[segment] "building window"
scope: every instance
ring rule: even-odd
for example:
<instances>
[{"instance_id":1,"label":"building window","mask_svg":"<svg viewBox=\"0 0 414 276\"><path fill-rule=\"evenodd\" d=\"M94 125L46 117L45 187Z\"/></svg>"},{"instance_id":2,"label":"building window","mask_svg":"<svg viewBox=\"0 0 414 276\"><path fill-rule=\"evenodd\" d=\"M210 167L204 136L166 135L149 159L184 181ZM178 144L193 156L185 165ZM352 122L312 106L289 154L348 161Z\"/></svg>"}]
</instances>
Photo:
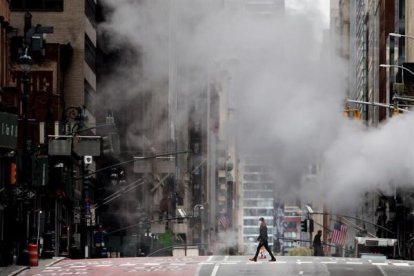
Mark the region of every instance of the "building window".
<instances>
[{"instance_id":1,"label":"building window","mask_svg":"<svg viewBox=\"0 0 414 276\"><path fill-rule=\"evenodd\" d=\"M88 18L93 25L96 21L96 4L94 0L86 0L85 3L85 13Z\"/></svg>"},{"instance_id":2,"label":"building window","mask_svg":"<svg viewBox=\"0 0 414 276\"><path fill-rule=\"evenodd\" d=\"M14 11L30 10L31 11L43 11L62 12L64 8L64 1L62 0L11 0L10 3L11 10Z\"/></svg>"},{"instance_id":3,"label":"building window","mask_svg":"<svg viewBox=\"0 0 414 276\"><path fill-rule=\"evenodd\" d=\"M93 43L87 35L85 33L85 60L86 62L94 73L96 73L96 48Z\"/></svg>"}]
</instances>

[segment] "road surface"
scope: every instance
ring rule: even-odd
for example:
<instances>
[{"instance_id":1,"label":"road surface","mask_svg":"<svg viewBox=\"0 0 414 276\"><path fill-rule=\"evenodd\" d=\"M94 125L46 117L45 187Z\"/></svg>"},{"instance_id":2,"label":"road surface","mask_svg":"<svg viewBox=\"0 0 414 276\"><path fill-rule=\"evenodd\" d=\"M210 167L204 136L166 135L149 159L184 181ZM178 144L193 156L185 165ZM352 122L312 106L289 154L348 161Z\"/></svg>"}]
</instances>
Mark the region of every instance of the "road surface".
<instances>
[{"instance_id":1,"label":"road surface","mask_svg":"<svg viewBox=\"0 0 414 276\"><path fill-rule=\"evenodd\" d=\"M310 257L277 257L277 262L269 263L266 259L255 262L248 261L249 256L201 256L199 257L155 257L133 258L97 259L77 260L64 260L52 266L40 268L32 268L19 274L23 276L57 276L70 275L115 276L139 275L148 276L166 275L171 276L238 276L247 275L268 276L312 275L364 276L372 275L379 276L397 276L414 275L414 262L398 260L366 260L346 258L332 258L326 257L322 258Z\"/></svg>"}]
</instances>

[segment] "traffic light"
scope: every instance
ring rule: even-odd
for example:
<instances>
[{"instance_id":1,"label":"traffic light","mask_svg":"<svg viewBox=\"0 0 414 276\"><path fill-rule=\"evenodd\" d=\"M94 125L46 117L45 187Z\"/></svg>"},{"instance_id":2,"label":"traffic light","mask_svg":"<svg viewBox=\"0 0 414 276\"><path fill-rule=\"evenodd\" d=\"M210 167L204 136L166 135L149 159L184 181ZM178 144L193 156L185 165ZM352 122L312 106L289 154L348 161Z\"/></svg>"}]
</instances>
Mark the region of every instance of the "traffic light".
<instances>
[{"instance_id":1,"label":"traffic light","mask_svg":"<svg viewBox=\"0 0 414 276\"><path fill-rule=\"evenodd\" d=\"M10 168L10 184L12 185L16 185L17 181L17 168L16 163L11 163Z\"/></svg>"},{"instance_id":2,"label":"traffic light","mask_svg":"<svg viewBox=\"0 0 414 276\"><path fill-rule=\"evenodd\" d=\"M352 120L361 120L362 115L359 109L354 109L346 108L343 113L344 117L348 118Z\"/></svg>"},{"instance_id":3,"label":"traffic light","mask_svg":"<svg viewBox=\"0 0 414 276\"><path fill-rule=\"evenodd\" d=\"M392 117L394 117L398 116L400 112L398 108L393 108L392 113Z\"/></svg>"},{"instance_id":4,"label":"traffic light","mask_svg":"<svg viewBox=\"0 0 414 276\"><path fill-rule=\"evenodd\" d=\"M301 222L301 231L303 232L307 232L308 230L307 219L306 219L302 221Z\"/></svg>"},{"instance_id":5,"label":"traffic light","mask_svg":"<svg viewBox=\"0 0 414 276\"><path fill-rule=\"evenodd\" d=\"M114 155L119 155L120 153L120 144L119 135L115 132L111 132L113 133L108 133L107 136L102 137L102 151L104 155L109 155L113 154Z\"/></svg>"},{"instance_id":6,"label":"traffic light","mask_svg":"<svg viewBox=\"0 0 414 276\"><path fill-rule=\"evenodd\" d=\"M310 233L314 232L314 223L313 219L309 219L309 231Z\"/></svg>"}]
</instances>

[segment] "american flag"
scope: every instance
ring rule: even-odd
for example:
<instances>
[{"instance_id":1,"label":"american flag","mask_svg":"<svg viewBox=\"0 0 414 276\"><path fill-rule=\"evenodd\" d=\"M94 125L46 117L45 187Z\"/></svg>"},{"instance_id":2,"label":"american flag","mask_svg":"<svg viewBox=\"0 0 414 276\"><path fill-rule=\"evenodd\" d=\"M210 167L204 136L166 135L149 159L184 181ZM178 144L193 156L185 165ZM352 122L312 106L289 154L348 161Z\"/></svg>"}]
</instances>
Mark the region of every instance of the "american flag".
<instances>
[{"instance_id":1,"label":"american flag","mask_svg":"<svg viewBox=\"0 0 414 276\"><path fill-rule=\"evenodd\" d=\"M334 225L334 229L332 235L331 240L333 244L344 246L346 242L347 234L347 226L344 224L336 222Z\"/></svg>"},{"instance_id":2,"label":"american flag","mask_svg":"<svg viewBox=\"0 0 414 276\"><path fill-rule=\"evenodd\" d=\"M225 215L221 215L218 221L219 221L219 222L225 230L226 228L227 230L228 225L228 221Z\"/></svg>"}]
</instances>

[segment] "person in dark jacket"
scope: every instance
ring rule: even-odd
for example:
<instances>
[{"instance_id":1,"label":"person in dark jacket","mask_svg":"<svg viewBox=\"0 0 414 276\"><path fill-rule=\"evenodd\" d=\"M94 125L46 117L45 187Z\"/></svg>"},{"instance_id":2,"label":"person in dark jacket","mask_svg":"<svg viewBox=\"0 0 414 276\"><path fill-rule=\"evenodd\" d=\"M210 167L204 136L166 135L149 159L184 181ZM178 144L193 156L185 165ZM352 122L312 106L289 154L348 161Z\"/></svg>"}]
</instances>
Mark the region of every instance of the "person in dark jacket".
<instances>
[{"instance_id":1,"label":"person in dark jacket","mask_svg":"<svg viewBox=\"0 0 414 276\"><path fill-rule=\"evenodd\" d=\"M256 253L254 257L249 260L256 262L261 248L262 246L268 251L271 258L269 261L269 262L273 262L277 260L276 259L273 254L268 245L268 237L267 226L263 217L262 216L259 220L260 224L260 231L257 240L259 243L257 247Z\"/></svg>"},{"instance_id":2,"label":"person in dark jacket","mask_svg":"<svg viewBox=\"0 0 414 276\"><path fill-rule=\"evenodd\" d=\"M314 255L315 256L324 256L322 244L321 239L322 232L320 229L315 236L313 241Z\"/></svg>"}]
</instances>

